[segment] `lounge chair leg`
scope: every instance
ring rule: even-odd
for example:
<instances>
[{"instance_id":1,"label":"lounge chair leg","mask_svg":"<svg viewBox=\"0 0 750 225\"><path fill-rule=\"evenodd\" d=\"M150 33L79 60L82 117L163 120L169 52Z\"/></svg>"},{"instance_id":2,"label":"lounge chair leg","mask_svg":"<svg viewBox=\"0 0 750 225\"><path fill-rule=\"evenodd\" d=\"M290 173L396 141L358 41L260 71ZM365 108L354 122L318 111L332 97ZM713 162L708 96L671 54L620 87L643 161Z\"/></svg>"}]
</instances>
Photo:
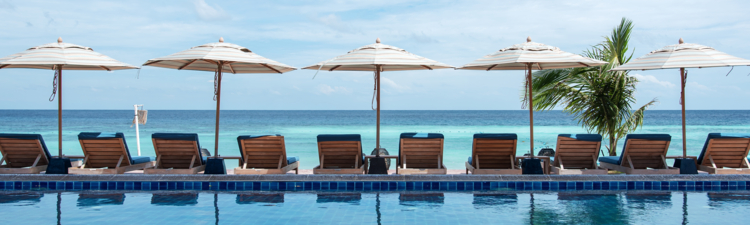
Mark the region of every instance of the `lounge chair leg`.
<instances>
[{"instance_id":1,"label":"lounge chair leg","mask_svg":"<svg viewBox=\"0 0 750 225\"><path fill-rule=\"evenodd\" d=\"M466 173L468 176L469 172L469 169L466 169Z\"/></svg>"},{"instance_id":2,"label":"lounge chair leg","mask_svg":"<svg viewBox=\"0 0 750 225\"><path fill-rule=\"evenodd\" d=\"M36 166L40 160L40 159L42 155L40 153L35 160L31 167L34 168L32 167L36 167Z\"/></svg>"}]
</instances>

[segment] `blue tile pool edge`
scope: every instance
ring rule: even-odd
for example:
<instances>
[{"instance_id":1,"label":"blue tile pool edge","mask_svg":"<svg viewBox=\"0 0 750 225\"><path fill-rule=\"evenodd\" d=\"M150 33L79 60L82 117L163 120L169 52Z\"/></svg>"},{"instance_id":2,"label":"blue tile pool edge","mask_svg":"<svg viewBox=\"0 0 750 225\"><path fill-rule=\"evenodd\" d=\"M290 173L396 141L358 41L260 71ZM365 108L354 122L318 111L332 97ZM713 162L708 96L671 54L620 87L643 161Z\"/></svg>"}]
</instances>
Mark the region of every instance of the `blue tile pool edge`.
<instances>
[{"instance_id":1,"label":"blue tile pool edge","mask_svg":"<svg viewBox=\"0 0 750 225\"><path fill-rule=\"evenodd\" d=\"M0 190L9 191L21 190L26 191L75 191L98 190L147 191L175 191L192 190L225 191L445 191L545 191L587 191L591 190L638 191L642 190L655 191L741 191L750 190L750 181L0 181Z\"/></svg>"}]
</instances>

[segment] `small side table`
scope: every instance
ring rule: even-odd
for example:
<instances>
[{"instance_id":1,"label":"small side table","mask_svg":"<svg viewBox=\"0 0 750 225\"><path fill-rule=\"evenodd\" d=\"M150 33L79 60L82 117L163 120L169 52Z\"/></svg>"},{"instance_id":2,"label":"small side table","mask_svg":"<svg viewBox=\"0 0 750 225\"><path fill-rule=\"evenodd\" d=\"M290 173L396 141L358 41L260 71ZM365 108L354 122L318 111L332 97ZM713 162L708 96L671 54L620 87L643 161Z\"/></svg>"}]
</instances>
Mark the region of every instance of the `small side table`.
<instances>
[{"instance_id":1,"label":"small side table","mask_svg":"<svg viewBox=\"0 0 750 225\"><path fill-rule=\"evenodd\" d=\"M369 165L368 174L388 174L388 169L386 168L385 159L398 158L398 156L392 155L380 155L379 157L375 155L366 155L364 160L370 160Z\"/></svg>"}]
</instances>

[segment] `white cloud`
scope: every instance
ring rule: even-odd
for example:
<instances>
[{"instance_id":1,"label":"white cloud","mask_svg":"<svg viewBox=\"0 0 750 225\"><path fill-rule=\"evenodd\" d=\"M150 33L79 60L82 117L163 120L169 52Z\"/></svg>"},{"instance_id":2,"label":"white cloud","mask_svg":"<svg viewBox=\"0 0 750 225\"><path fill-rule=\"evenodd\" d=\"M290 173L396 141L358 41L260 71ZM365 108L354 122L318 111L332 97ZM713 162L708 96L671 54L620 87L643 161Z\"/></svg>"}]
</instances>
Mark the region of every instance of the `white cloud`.
<instances>
[{"instance_id":1,"label":"white cloud","mask_svg":"<svg viewBox=\"0 0 750 225\"><path fill-rule=\"evenodd\" d=\"M324 94L329 95L336 93L342 93L347 94L352 92L348 89L344 87L336 86L332 87L328 85L324 84L322 84L318 86L318 90L319 92Z\"/></svg>"},{"instance_id":2,"label":"white cloud","mask_svg":"<svg viewBox=\"0 0 750 225\"><path fill-rule=\"evenodd\" d=\"M654 84L664 87L669 88L675 87L676 85L670 82L666 81L662 81L658 80L655 76L649 75L633 74L632 76L638 79L640 81L638 82Z\"/></svg>"},{"instance_id":3,"label":"white cloud","mask_svg":"<svg viewBox=\"0 0 750 225\"><path fill-rule=\"evenodd\" d=\"M208 21L219 21L230 20L232 17L219 6L214 4L213 6L209 5L203 0L195 0L193 1L195 9L198 14L199 18Z\"/></svg>"},{"instance_id":4,"label":"white cloud","mask_svg":"<svg viewBox=\"0 0 750 225\"><path fill-rule=\"evenodd\" d=\"M686 88L694 88L699 90L708 91L712 91L714 90L705 85L701 84L697 82L688 82L686 86Z\"/></svg>"},{"instance_id":5,"label":"white cloud","mask_svg":"<svg viewBox=\"0 0 750 225\"><path fill-rule=\"evenodd\" d=\"M381 80L383 84L388 86L389 87L398 90L405 90L409 89L409 87L400 85L391 80L392 79L386 78L381 76Z\"/></svg>"}]
</instances>

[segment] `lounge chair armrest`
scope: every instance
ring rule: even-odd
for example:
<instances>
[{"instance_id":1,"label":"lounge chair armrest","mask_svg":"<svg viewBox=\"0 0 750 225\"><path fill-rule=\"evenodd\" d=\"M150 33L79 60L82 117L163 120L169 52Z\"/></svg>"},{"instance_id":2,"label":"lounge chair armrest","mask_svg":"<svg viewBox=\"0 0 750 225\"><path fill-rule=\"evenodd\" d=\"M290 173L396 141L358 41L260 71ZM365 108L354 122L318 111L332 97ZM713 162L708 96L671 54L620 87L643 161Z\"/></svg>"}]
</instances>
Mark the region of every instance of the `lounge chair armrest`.
<instances>
[{"instance_id":1,"label":"lounge chair armrest","mask_svg":"<svg viewBox=\"0 0 750 225\"><path fill-rule=\"evenodd\" d=\"M398 158L398 156L396 155L382 155L379 157L384 158ZM373 155L365 155L365 158L374 158L377 156Z\"/></svg>"},{"instance_id":2,"label":"lounge chair armrest","mask_svg":"<svg viewBox=\"0 0 750 225\"><path fill-rule=\"evenodd\" d=\"M686 156L684 157L680 155L681 156L665 156L665 158L669 159L684 158L692 158L697 160L698 157L696 156Z\"/></svg>"}]
</instances>

